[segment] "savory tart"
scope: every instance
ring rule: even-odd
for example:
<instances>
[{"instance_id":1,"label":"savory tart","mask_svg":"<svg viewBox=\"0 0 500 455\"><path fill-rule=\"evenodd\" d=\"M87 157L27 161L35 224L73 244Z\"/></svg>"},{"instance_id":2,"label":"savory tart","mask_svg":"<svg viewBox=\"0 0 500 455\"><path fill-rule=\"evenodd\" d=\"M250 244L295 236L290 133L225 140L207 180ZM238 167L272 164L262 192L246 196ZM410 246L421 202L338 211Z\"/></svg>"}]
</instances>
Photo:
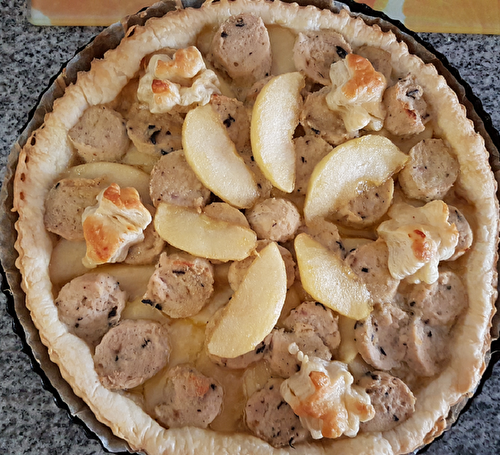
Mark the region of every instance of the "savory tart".
<instances>
[{"instance_id":1,"label":"savory tart","mask_svg":"<svg viewBox=\"0 0 500 455\"><path fill-rule=\"evenodd\" d=\"M124 39L69 86L21 152L16 175L14 209L19 213L17 247L27 306L51 357L66 380L97 417L134 449L149 454L182 453L284 453L403 454L430 442L444 430L450 409L473 392L484 370L494 306L499 221L495 182L484 144L457 97L432 65L426 65L393 35L348 14L265 0L216 0L196 9L178 10L129 29Z\"/></svg>"}]
</instances>

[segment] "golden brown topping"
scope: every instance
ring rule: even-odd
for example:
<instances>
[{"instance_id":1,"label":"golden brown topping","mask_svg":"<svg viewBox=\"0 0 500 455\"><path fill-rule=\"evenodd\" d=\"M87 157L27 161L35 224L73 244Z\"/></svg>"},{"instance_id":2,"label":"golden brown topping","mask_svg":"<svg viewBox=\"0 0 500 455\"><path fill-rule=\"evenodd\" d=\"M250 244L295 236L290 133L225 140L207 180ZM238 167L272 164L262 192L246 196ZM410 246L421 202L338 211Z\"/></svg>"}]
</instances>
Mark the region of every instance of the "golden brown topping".
<instances>
[{"instance_id":1,"label":"golden brown topping","mask_svg":"<svg viewBox=\"0 0 500 455\"><path fill-rule=\"evenodd\" d=\"M375 70L369 60L356 54L348 54L345 59L347 65L351 73L351 77L342 88L342 93L348 98L354 99L358 97L366 97L377 96L386 88L386 81L384 76Z\"/></svg>"},{"instance_id":2,"label":"golden brown topping","mask_svg":"<svg viewBox=\"0 0 500 455\"><path fill-rule=\"evenodd\" d=\"M343 435L353 437L359 432L359 423L372 419L375 413L368 396L363 389L353 384L353 377L347 370L347 365L336 361L325 361L318 358L309 358L299 351L297 355L302 361L301 371L282 383L281 392L284 398L290 405L296 414L300 416L302 424L310 430L313 438L318 439L323 437L337 438Z\"/></svg>"},{"instance_id":3,"label":"golden brown topping","mask_svg":"<svg viewBox=\"0 0 500 455\"><path fill-rule=\"evenodd\" d=\"M423 281L430 284L438 279L438 266L440 261L448 259L453 255L459 238L458 231L455 225L451 225L448 221L449 210L447 205L442 201L435 200L419 208L403 203L395 204L389 211L390 220L384 222L378 227L377 232L387 243L389 250L389 269L392 276L400 279L410 277L411 282Z\"/></svg>"},{"instance_id":4,"label":"golden brown topping","mask_svg":"<svg viewBox=\"0 0 500 455\"><path fill-rule=\"evenodd\" d=\"M219 93L217 77L213 71L207 69L200 52L192 45L191 47L177 51L172 58L165 54L157 54L151 57L145 74L140 79L138 91L138 98L141 102L146 103L152 113L166 113L176 106L189 106L195 104L203 105L208 103L213 93Z\"/></svg>"},{"instance_id":5,"label":"golden brown topping","mask_svg":"<svg viewBox=\"0 0 500 455\"><path fill-rule=\"evenodd\" d=\"M345 59L333 64L330 69L330 78L332 82L332 88L325 98L330 109L341 112L347 131L351 133L366 127L376 131L382 128L385 115L385 111L382 101L383 94L387 85L384 75L376 71L368 60L358 55L348 54Z\"/></svg>"},{"instance_id":6,"label":"golden brown topping","mask_svg":"<svg viewBox=\"0 0 500 455\"><path fill-rule=\"evenodd\" d=\"M87 253L84 259L84 266L92 268L97 265L109 262L119 262L125 259L130 246L144 239L143 231L152 220L151 213L142 205L138 192L133 188L121 188L116 184L112 184L99 194L97 205L86 209L83 215L83 228L85 239L87 243Z\"/></svg>"}]
</instances>

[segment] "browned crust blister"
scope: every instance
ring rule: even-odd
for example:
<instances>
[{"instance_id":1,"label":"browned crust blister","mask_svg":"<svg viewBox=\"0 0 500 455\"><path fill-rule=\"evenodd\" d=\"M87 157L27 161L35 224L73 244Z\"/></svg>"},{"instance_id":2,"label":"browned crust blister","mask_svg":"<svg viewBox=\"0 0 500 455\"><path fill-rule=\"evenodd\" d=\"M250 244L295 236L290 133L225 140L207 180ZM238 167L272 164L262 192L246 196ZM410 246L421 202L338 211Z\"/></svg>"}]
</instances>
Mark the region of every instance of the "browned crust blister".
<instances>
[{"instance_id":1,"label":"browned crust blister","mask_svg":"<svg viewBox=\"0 0 500 455\"><path fill-rule=\"evenodd\" d=\"M352 439L332 440L298 445L289 451L299 454L340 453L347 454L385 454L408 453L443 432L450 408L474 390L485 368L485 356L490 344L490 330L496 296L496 268L498 233L498 202L496 198L496 183L490 168L483 138L475 131L456 95L432 66L409 54L407 44L398 41L392 32L383 33L378 26L369 27L362 19L355 19L344 11L339 14L293 4L255 0L222 0L199 9L177 10L163 17L150 19L145 27L135 27L116 49L108 51L103 59L94 61L89 72L79 74L76 84L68 87L64 96L56 101L52 112L45 117L44 127L33 134L20 154L14 185L14 208L18 213L16 248L19 254L17 265L21 271L27 306L51 357L76 394L84 399L99 420L109 426L117 436L124 438L134 450L142 450L150 454L179 453L287 453L249 435L230 435L194 428L164 429L135 403L124 395L107 390L99 383L89 346L71 333L59 320L53 297L48 267L53 246L51 237L43 228L45 197L58 176L71 162L73 151L67 135L88 106L111 102L138 71L143 57L162 48L181 48L195 44L197 34L208 24L215 27L230 16L249 11L261 17L265 24L280 23L297 32L312 29L330 28L342 34L354 48L366 45L378 46L391 54L393 67L397 73L412 72L432 102L430 114L435 114L437 132L455 150L460 167L459 184L476 213L475 241L468 255L465 285L469 296L470 307L457 331L449 365L425 387L418 391L415 412L407 421L392 430L382 433L363 433Z\"/></svg>"}]
</instances>

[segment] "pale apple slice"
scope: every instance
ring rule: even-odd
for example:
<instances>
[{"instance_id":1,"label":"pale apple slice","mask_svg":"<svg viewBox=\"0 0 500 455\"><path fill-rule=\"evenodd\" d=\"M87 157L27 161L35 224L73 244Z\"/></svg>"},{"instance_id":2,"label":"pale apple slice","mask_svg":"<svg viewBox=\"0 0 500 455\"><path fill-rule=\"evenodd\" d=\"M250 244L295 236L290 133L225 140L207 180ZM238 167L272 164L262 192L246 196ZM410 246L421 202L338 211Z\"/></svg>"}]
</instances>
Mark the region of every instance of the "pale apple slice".
<instances>
[{"instance_id":1,"label":"pale apple slice","mask_svg":"<svg viewBox=\"0 0 500 455\"><path fill-rule=\"evenodd\" d=\"M284 73L295 72L296 70L293 55L293 50L296 38L298 37L290 29L277 25L271 25L267 27L272 51L272 62L271 73L274 75L279 75Z\"/></svg>"},{"instance_id":2,"label":"pale apple slice","mask_svg":"<svg viewBox=\"0 0 500 455\"><path fill-rule=\"evenodd\" d=\"M83 265L82 260L86 253L86 241L77 242L61 239L54 248L49 267L49 272L53 283L62 286L74 278L85 273L106 273L112 275L119 281L121 289L127 292L129 301L133 300L141 296L145 293L148 282L155 269L155 266L137 266L121 264L112 264L100 266L90 270Z\"/></svg>"},{"instance_id":3,"label":"pale apple slice","mask_svg":"<svg viewBox=\"0 0 500 455\"><path fill-rule=\"evenodd\" d=\"M154 307L146 304L142 302L142 296L132 301L129 301L125 307L121 315L121 319L130 319L137 320L141 319L154 320L164 325L169 325L170 320L166 314Z\"/></svg>"},{"instance_id":4,"label":"pale apple slice","mask_svg":"<svg viewBox=\"0 0 500 455\"><path fill-rule=\"evenodd\" d=\"M293 191L295 183L295 150L293 142L293 135L299 121L299 115L302 104L302 98L300 92L305 83L304 76L298 72L291 72L274 77L263 87L257 98L253 108L251 124L251 141L253 154L257 164L267 179L278 189L288 193Z\"/></svg>"},{"instance_id":5,"label":"pale apple slice","mask_svg":"<svg viewBox=\"0 0 500 455\"><path fill-rule=\"evenodd\" d=\"M352 319L358 320L366 318L371 312L372 304L369 292L366 287L350 268L333 252L327 249L307 234L301 233L296 238L294 244L297 258L297 262L302 284L304 288L313 298L342 315Z\"/></svg>"},{"instance_id":6,"label":"pale apple slice","mask_svg":"<svg viewBox=\"0 0 500 455\"><path fill-rule=\"evenodd\" d=\"M169 338L171 345L171 351L169 359L169 368L179 364L183 364L187 363L194 364L200 352L203 350L205 338L205 327L193 323L188 319L178 319L171 322L169 326Z\"/></svg>"},{"instance_id":7,"label":"pale apple slice","mask_svg":"<svg viewBox=\"0 0 500 455\"><path fill-rule=\"evenodd\" d=\"M357 355L358 351L356 345L354 327L356 323L355 319L348 318L342 315L339 316L338 324L340 336L341 341L337 351L337 360L348 364L352 362Z\"/></svg>"},{"instance_id":8,"label":"pale apple slice","mask_svg":"<svg viewBox=\"0 0 500 455\"><path fill-rule=\"evenodd\" d=\"M304 301L301 296L298 290L298 281L297 281L288 289L286 299L279 318L277 322L276 326L280 328L284 328L283 321L290 315L291 311L300 305Z\"/></svg>"},{"instance_id":9,"label":"pale apple slice","mask_svg":"<svg viewBox=\"0 0 500 455\"><path fill-rule=\"evenodd\" d=\"M189 320L193 323L205 327L206 325L211 319L216 312L226 305L233 295L233 291L228 284L222 285L218 283L216 277L215 280L216 284L213 293L209 301L203 308L200 312L195 315L190 317ZM217 266L213 268L217 269Z\"/></svg>"},{"instance_id":10,"label":"pale apple slice","mask_svg":"<svg viewBox=\"0 0 500 455\"><path fill-rule=\"evenodd\" d=\"M108 185L112 183L118 184L121 188L132 187L136 189L140 195L142 203L152 204L149 192L149 187L150 175L132 166L125 164L106 162L96 162L94 163L88 163L76 166L70 168L64 173L63 178L85 178L89 179L104 178L104 184Z\"/></svg>"},{"instance_id":11,"label":"pale apple slice","mask_svg":"<svg viewBox=\"0 0 500 455\"><path fill-rule=\"evenodd\" d=\"M257 391L263 388L266 383L272 376L272 372L267 362L255 362L246 368L243 374L243 388L247 399Z\"/></svg>"},{"instance_id":12,"label":"pale apple slice","mask_svg":"<svg viewBox=\"0 0 500 455\"><path fill-rule=\"evenodd\" d=\"M143 385L143 389L144 405L146 411L151 415L155 415L155 407L165 401L164 395L164 391L168 380L167 375L169 369L168 366L146 381Z\"/></svg>"},{"instance_id":13,"label":"pale apple slice","mask_svg":"<svg viewBox=\"0 0 500 455\"><path fill-rule=\"evenodd\" d=\"M237 152L234 144L229 137L225 128L215 110L209 105L196 107L189 111L183 124L182 139L185 157L187 161L202 183L214 193L226 202L238 208L249 208L254 204L259 195L257 184L253 175Z\"/></svg>"},{"instance_id":14,"label":"pale apple slice","mask_svg":"<svg viewBox=\"0 0 500 455\"><path fill-rule=\"evenodd\" d=\"M155 266L151 265L139 266L140 265L117 264L107 264L91 270L91 273L106 273L116 278L120 285L121 289L127 292L128 300L131 301L143 296L146 291L147 285L151 276L154 272Z\"/></svg>"},{"instance_id":15,"label":"pale apple slice","mask_svg":"<svg viewBox=\"0 0 500 455\"><path fill-rule=\"evenodd\" d=\"M241 260L245 258L256 248L256 235L254 231L247 227L211 217L192 208L179 206L167 203L160 203L157 208L154 220L155 229L161 238L171 245L196 256L219 260L225 262L231 260Z\"/></svg>"},{"instance_id":16,"label":"pale apple slice","mask_svg":"<svg viewBox=\"0 0 500 455\"><path fill-rule=\"evenodd\" d=\"M49 266L49 272L52 283L62 286L74 278L88 272L89 269L84 266L82 262L83 257L86 255L86 241L71 241L61 238L54 248L52 254Z\"/></svg>"},{"instance_id":17,"label":"pale apple slice","mask_svg":"<svg viewBox=\"0 0 500 455\"><path fill-rule=\"evenodd\" d=\"M226 306L216 314L207 326L207 339L206 344L209 353L226 358L233 358L251 351L271 332L279 317L286 298L287 288L287 281L285 265L277 245L274 241L264 248L252 264L235 294Z\"/></svg>"},{"instance_id":18,"label":"pale apple slice","mask_svg":"<svg viewBox=\"0 0 500 455\"><path fill-rule=\"evenodd\" d=\"M143 152L141 152L133 145L131 145L121 161L125 165L133 166L148 174L149 174L160 157Z\"/></svg>"},{"instance_id":19,"label":"pale apple slice","mask_svg":"<svg viewBox=\"0 0 500 455\"><path fill-rule=\"evenodd\" d=\"M317 164L310 178L304 208L304 214L306 222L320 216L324 218L344 205L354 198L368 185L377 186L381 185L395 173L402 169L409 157L403 153L388 139L382 136L368 135L350 140L338 146L333 150Z\"/></svg>"}]
</instances>

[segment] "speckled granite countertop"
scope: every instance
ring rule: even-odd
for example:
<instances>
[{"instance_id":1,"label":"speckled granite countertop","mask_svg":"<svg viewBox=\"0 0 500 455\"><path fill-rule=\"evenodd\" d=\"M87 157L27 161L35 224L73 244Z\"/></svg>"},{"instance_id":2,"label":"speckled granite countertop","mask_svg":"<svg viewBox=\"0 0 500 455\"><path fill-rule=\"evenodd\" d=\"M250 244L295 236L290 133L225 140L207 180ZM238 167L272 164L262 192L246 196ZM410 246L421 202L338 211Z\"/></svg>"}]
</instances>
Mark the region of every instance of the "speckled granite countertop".
<instances>
[{"instance_id":1,"label":"speckled granite countertop","mask_svg":"<svg viewBox=\"0 0 500 455\"><path fill-rule=\"evenodd\" d=\"M0 454L74 454L85 455L106 453L99 442L89 437L81 426L72 422L67 413L56 406L52 394L43 389L39 376L31 370L28 356L22 352L21 342L12 329L12 320L7 311L5 296L0 295ZM20 0L0 0L0 175L3 179L7 154L29 117L29 113L52 76L58 73L63 64L101 29L76 27L62 28L38 28L27 23L24 2ZM500 36L453 35L427 34L421 36L448 58L482 101L485 109L491 116L495 127L500 130ZM500 453L500 363L487 371L487 379L472 402L451 430L423 451L428 454L494 455Z\"/></svg>"}]
</instances>

